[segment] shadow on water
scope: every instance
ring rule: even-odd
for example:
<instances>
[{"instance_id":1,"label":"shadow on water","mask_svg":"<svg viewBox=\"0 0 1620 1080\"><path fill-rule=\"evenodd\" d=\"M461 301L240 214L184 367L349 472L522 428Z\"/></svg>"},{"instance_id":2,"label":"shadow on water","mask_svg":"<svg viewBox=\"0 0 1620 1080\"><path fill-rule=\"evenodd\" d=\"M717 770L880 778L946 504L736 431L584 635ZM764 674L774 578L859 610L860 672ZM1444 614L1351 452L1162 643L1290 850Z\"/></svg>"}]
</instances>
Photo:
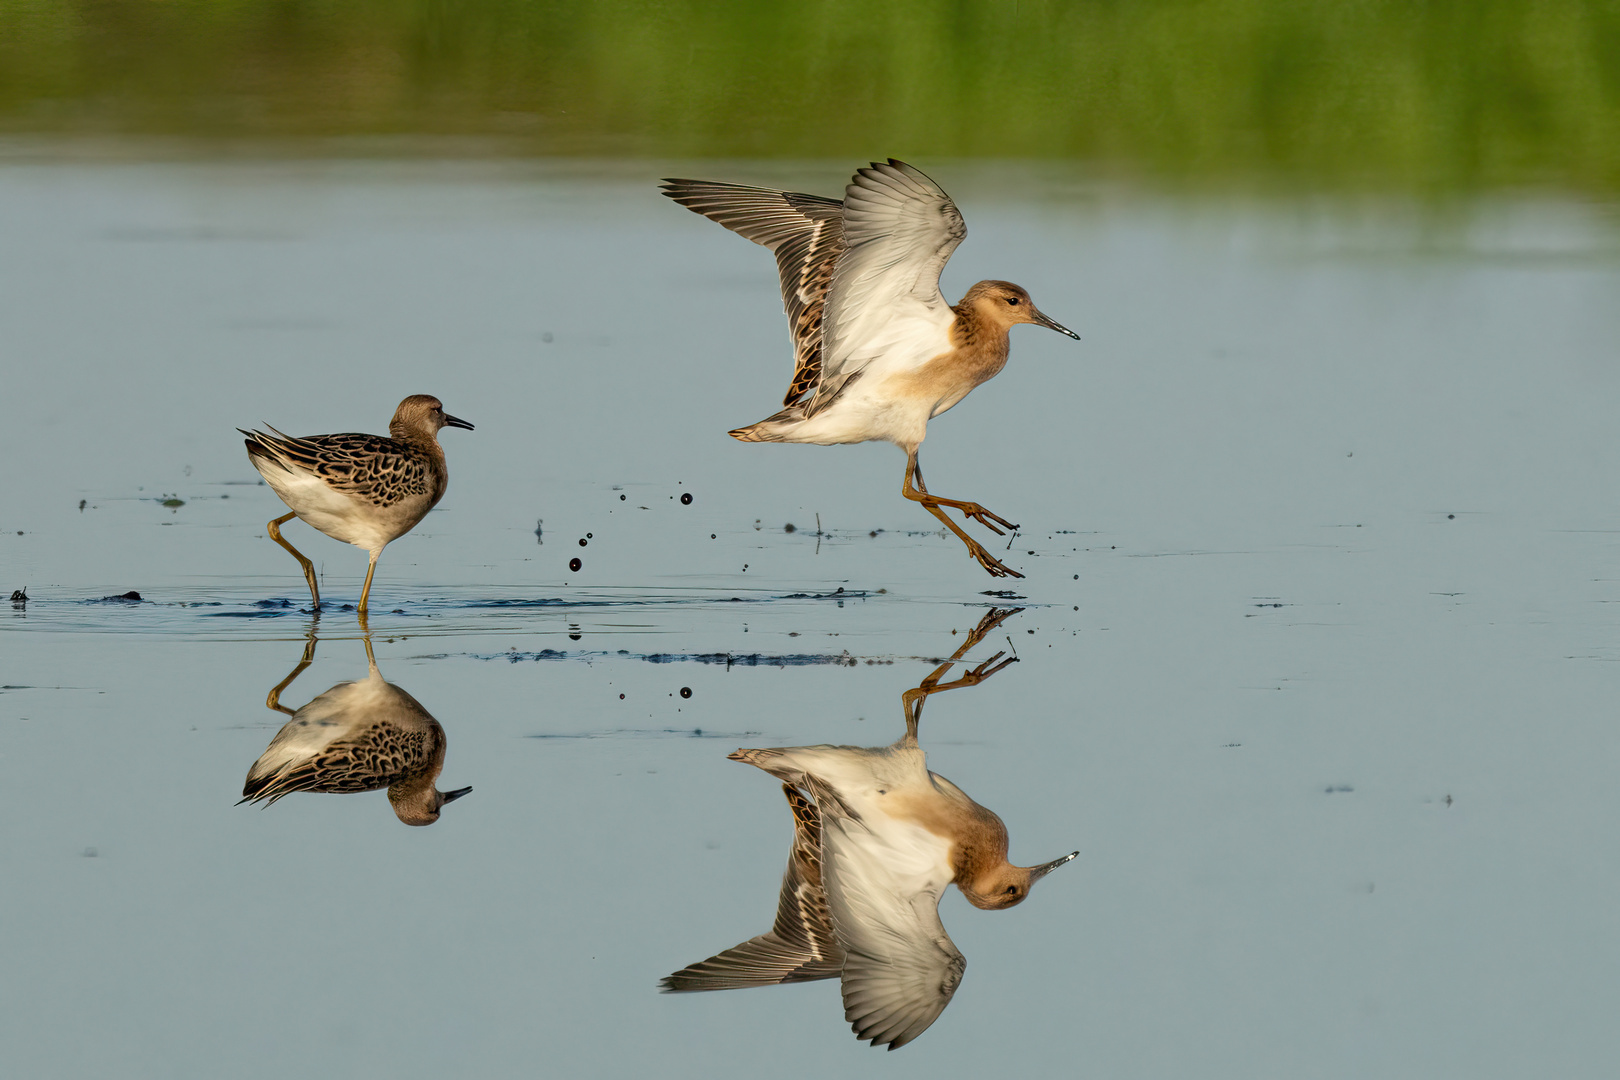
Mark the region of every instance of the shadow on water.
<instances>
[{"instance_id":1,"label":"shadow on water","mask_svg":"<svg viewBox=\"0 0 1620 1080\"><path fill-rule=\"evenodd\" d=\"M1030 868L1007 862L1007 833L1000 819L943 777L928 771L917 737L923 706L931 694L977 685L1019 660L999 651L946 683L940 680L992 631L1023 608L988 610L955 653L902 697L906 734L889 747L818 746L737 750L729 758L757 766L781 780L795 827L773 930L667 976L660 984L666 992L689 992L775 985L840 978L845 1016L859 1039L894 1050L922 1034L950 1004L967 964L941 924L936 906L947 885L954 883L973 906L993 911L1021 903L1037 880L1079 852Z\"/></svg>"},{"instance_id":2,"label":"shadow on water","mask_svg":"<svg viewBox=\"0 0 1620 1080\"><path fill-rule=\"evenodd\" d=\"M280 696L313 662L317 639L312 633L297 666L267 694L266 707L290 717L248 772L241 801L271 804L294 792L350 794L384 789L400 822L417 827L437 822L443 806L473 791L471 786L443 793L434 786L443 766L448 741L440 723L403 689L384 680L377 665L369 633L363 638L369 673L365 679L340 682L296 710L280 704Z\"/></svg>"}]
</instances>

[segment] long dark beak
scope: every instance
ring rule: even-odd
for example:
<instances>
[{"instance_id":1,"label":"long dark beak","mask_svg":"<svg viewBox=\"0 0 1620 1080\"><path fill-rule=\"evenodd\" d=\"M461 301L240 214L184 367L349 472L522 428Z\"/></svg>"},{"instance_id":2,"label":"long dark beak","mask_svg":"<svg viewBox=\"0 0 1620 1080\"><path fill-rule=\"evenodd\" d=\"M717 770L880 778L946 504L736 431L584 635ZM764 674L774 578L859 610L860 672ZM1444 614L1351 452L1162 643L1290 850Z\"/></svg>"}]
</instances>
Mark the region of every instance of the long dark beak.
<instances>
[{"instance_id":1,"label":"long dark beak","mask_svg":"<svg viewBox=\"0 0 1620 1080\"><path fill-rule=\"evenodd\" d=\"M1078 334L1058 323L1037 309L1032 312L1034 323L1053 330L1077 340L1081 340Z\"/></svg>"},{"instance_id":2,"label":"long dark beak","mask_svg":"<svg viewBox=\"0 0 1620 1080\"><path fill-rule=\"evenodd\" d=\"M1039 866L1030 868L1030 880L1031 884L1038 880L1054 869L1072 860L1080 853L1076 851L1053 861Z\"/></svg>"},{"instance_id":3,"label":"long dark beak","mask_svg":"<svg viewBox=\"0 0 1620 1080\"><path fill-rule=\"evenodd\" d=\"M450 803L472 792L473 788L471 786L448 792L442 793L442 801L441 805Z\"/></svg>"},{"instance_id":4,"label":"long dark beak","mask_svg":"<svg viewBox=\"0 0 1620 1080\"><path fill-rule=\"evenodd\" d=\"M471 423L456 417L445 414L444 419L446 427L447 426L473 431L475 426Z\"/></svg>"}]
</instances>

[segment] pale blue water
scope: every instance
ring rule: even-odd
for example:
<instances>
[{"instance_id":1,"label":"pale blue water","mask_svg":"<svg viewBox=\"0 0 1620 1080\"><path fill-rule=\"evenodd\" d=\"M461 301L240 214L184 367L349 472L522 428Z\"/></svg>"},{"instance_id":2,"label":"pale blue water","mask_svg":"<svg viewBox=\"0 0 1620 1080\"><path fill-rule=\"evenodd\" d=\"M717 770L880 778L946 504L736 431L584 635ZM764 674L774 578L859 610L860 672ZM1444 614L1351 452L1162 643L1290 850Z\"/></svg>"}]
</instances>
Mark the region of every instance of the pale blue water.
<instances>
[{"instance_id":1,"label":"pale blue water","mask_svg":"<svg viewBox=\"0 0 1620 1080\"><path fill-rule=\"evenodd\" d=\"M1610 1076L1619 1061L1613 704L1620 674L1616 502L1620 253L1611 209L1531 197L1457 207L1442 220L1393 204L1257 204L1132 195L1049 172L928 162L970 224L945 286L1009 277L1085 340L1019 329L1008 370L934 425L923 455L930 486L1025 523L1006 558L1027 580L993 581L899 495L903 458L895 449L743 446L723 433L772 412L791 367L769 254L657 197L652 181L670 173L838 190L845 163L773 168L724 163L569 166L245 162L12 164L0 171L1 391L0 589L28 588L25 608L0 608L0 1061L17 1076L514 1075L754 1076L780 1051L820 1068L917 1076L1005 1070L1107 1076ZM833 984L662 997L658 978L769 927L791 826L777 783L724 757L739 745L889 742L902 732L901 698L994 602L1026 606L969 659L1014 647L1021 661L982 686L933 697L921 728L931 765L1003 817L1021 863L1082 851L1010 912L980 913L950 892L941 913L969 968L952 1006L917 1043L882 1056L852 1040ZM399 397L429 391L479 429L444 433L453 482L440 509L382 556L372 619L380 668L441 720L450 743L440 787L475 787L426 830L401 827L381 795L294 795L267 809L234 806L245 772L283 720L262 699L299 659L311 622L296 564L263 536L281 506L253 474L234 429L266 421L293 433L383 429ZM327 612L314 664L282 696L291 707L366 668L352 614ZM318 563L329 599L354 602L366 556L293 524L287 534ZM88 603L133 589L143 603Z\"/></svg>"}]
</instances>

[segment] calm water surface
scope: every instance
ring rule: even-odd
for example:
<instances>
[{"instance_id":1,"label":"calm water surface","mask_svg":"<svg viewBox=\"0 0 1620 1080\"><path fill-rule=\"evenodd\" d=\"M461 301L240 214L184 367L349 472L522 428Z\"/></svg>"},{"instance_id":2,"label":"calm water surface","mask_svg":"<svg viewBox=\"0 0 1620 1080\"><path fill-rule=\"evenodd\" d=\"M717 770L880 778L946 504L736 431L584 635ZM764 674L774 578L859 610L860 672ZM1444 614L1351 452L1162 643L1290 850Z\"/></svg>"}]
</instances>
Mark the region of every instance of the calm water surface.
<instances>
[{"instance_id":1,"label":"calm water surface","mask_svg":"<svg viewBox=\"0 0 1620 1080\"><path fill-rule=\"evenodd\" d=\"M915 1076L997 1071L1108 1076L1609 1076L1620 1061L1614 707L1620 683L1619 367L1620 253L1612 208L1526 196L1431 210L1391 203L1262 203L1132 196L1055 169L921 162L960 203L971 230L945 277L950 296L982 276L1015 279L1084 341L1019 329L1009 369L933 427L923 455L931 488L1025 523L997 552L1028 575L1009 598L899 493L904 457L891 447L742 446L723 432L773 411L791 367L769 255L656 196L658 175L700 175L837 192L849 168L701 162L552 166L320 161L138 164L43 162L0 170L4 498L0 502L0 586L30 599L0 612L1 1061L23 1076L275 1076L312 1069L328 1074L757 1076L767 1054L798 1054L815 1067ZM994 604L1023 607L967 658L1019 657L990 682L932 698L921 728L930 763L1006 821L1016 863L1082 852L1009 912L978 912L951 891L941 916L969 964L960 991L934 1028L892 1057L853 1041L833 983L678 997L657 994L659 977L769 927L791 826L777 783L724 757L739 745L887 744L905 729L900 701ZM282 505L257 480L234 429L266 421L293 433L383 429L401 396L431 392L478 431L444 433L453 483L440 509L383 555L372 600L378 666L440 721L448 743L441 788L474 787L430 828L403 828L381 794L295 794L267 809L235 806L245 773L286 718L263 704L317 636L314 662L281 695L291 708L368 669L352 612L311 616L297 567L263 532ZM294 523L287 535L316 561L328 600L356 601L366 557Z\"/></svg>"}]
</instances>

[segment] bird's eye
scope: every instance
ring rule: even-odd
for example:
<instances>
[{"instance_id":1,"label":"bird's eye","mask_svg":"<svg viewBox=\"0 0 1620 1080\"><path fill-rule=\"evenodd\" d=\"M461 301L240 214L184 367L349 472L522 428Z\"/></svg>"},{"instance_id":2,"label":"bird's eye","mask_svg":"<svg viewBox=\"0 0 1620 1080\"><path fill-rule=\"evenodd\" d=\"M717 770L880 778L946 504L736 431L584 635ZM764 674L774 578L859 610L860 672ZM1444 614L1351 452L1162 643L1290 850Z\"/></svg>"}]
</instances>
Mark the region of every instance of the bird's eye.
<instances>
[{"instance_id":1,"label":"bird's eye","mask_svg":"<svg viewBox=\"0 0 1620 1080\"><path fill-rule=\"evenodd\" d=\"M1015 885L1010 885L1006 888L1005 893L1011 895L1016 894L1018 890Z\"/></svg>"},{"instance_id":2,"label":"bird's eye","mask_svg":"<svg viewBox=\"0 0 1620 1080\"><path fill-rule=\"evenodd\" d=\"M1006 297L1006 302L1010 305L1016 306L1020 303L1019 299L1015 297Z\"/></svg>"}]
</instances>

